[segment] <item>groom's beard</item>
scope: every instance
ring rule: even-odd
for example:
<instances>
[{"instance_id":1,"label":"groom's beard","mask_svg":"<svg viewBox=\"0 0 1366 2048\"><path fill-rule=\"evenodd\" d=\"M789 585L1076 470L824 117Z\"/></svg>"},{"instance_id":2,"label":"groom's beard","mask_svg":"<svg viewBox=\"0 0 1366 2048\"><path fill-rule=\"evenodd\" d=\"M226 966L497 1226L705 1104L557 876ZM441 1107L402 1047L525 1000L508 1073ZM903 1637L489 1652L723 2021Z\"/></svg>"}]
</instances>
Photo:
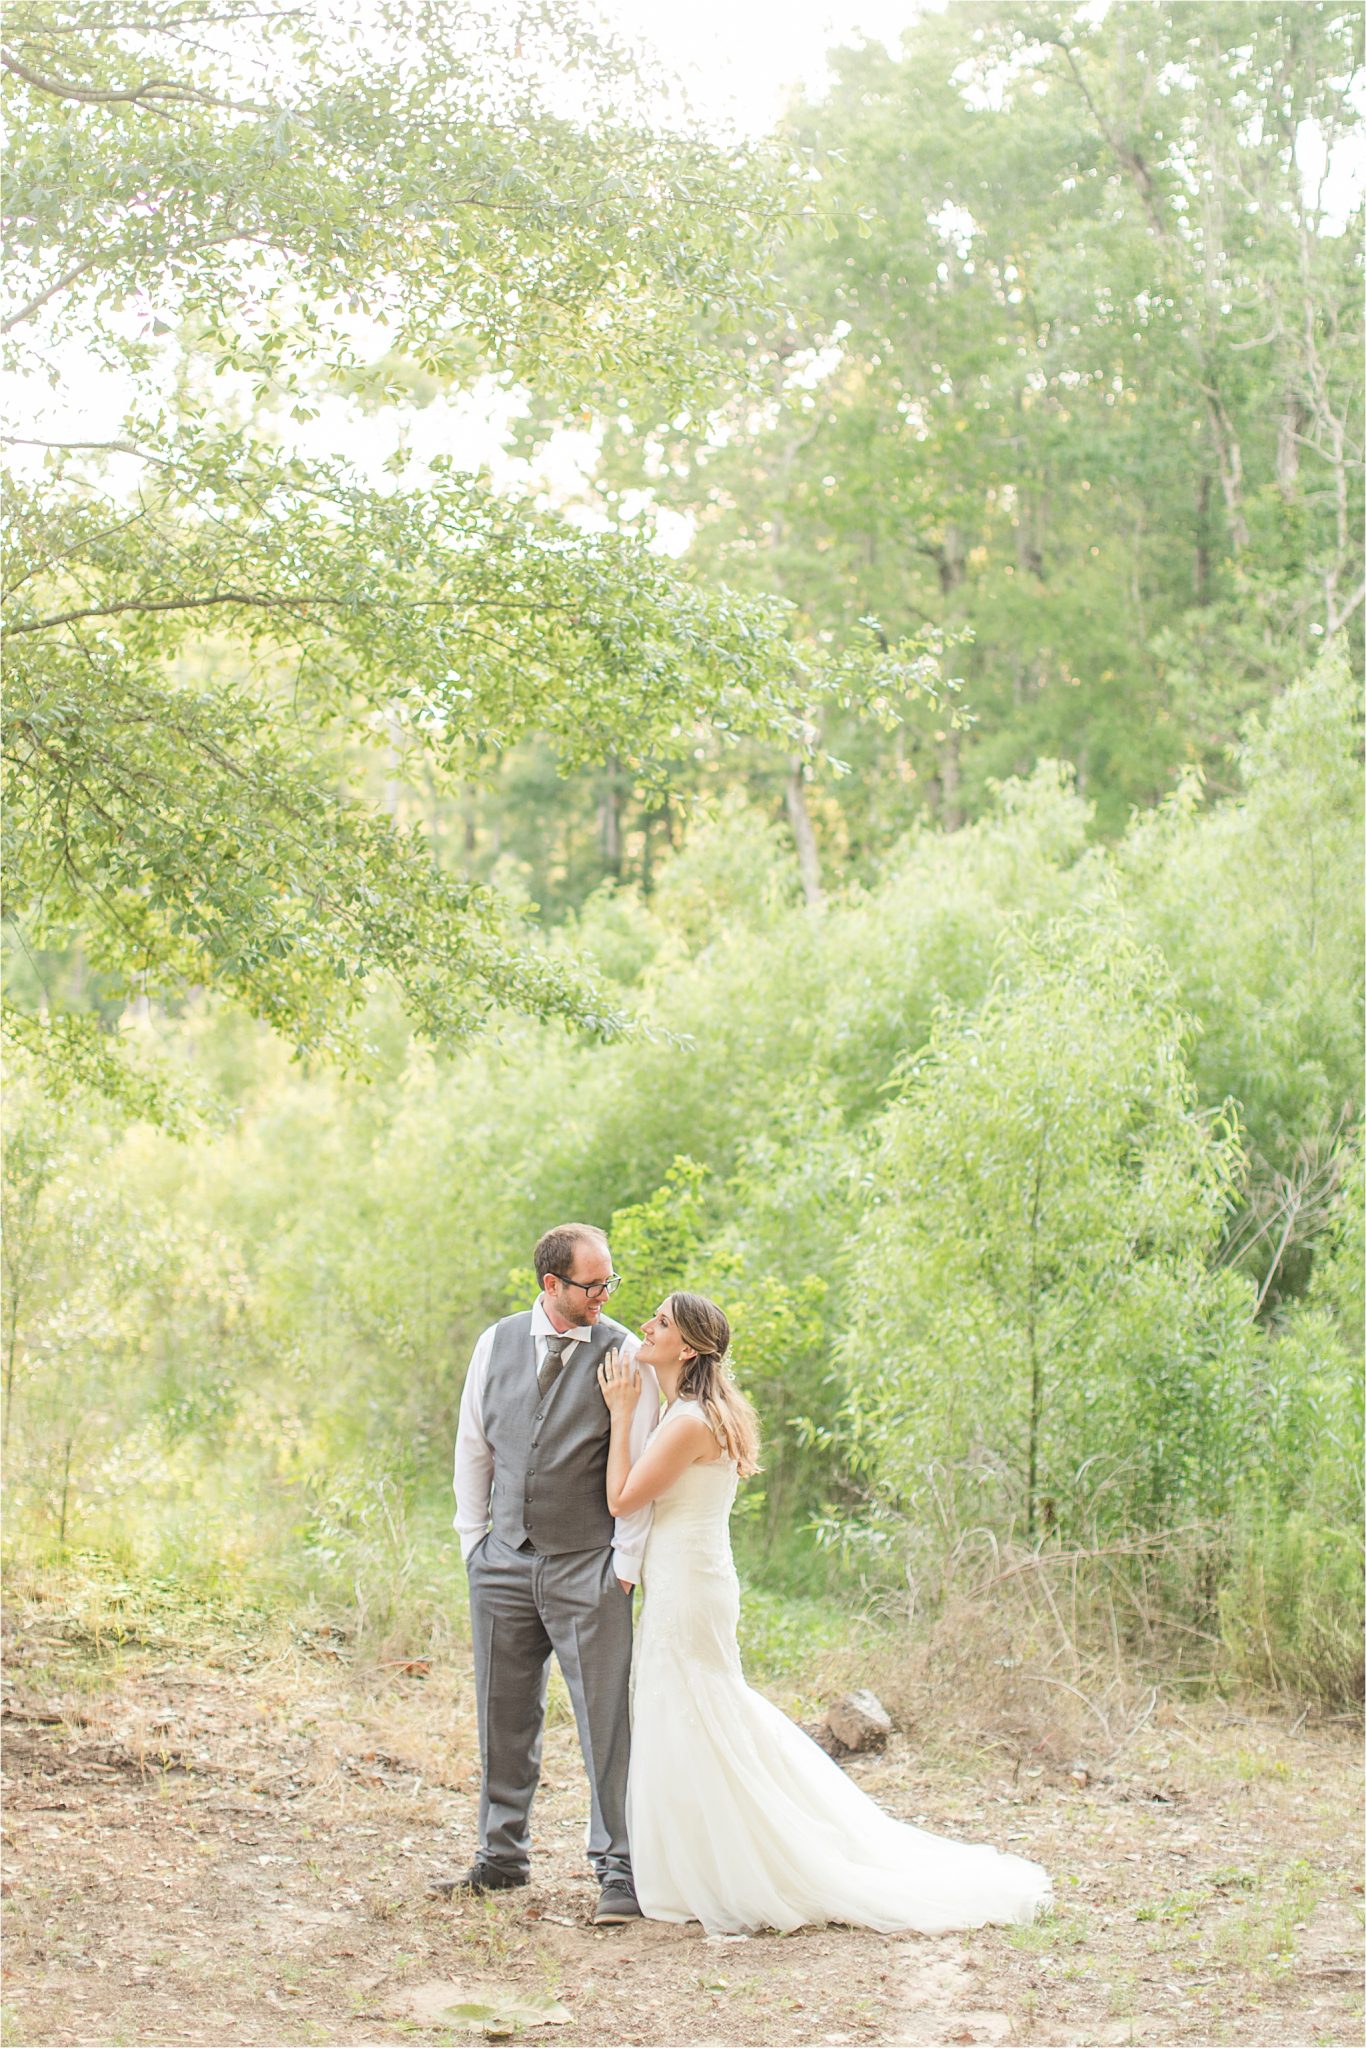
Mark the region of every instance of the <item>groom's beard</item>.
<instances>
[{"instance_id":1,"label":"groom's beard","mask_svg":"<svg viewBox=\"0 0 1366 2048\"><path fill-rule=\"evenodd\" d=\"M570 1305L566 1297L561 1297L554 1303L554 1314L569 1328L594 1326L602 1313L602 1301L581 1303L576 1307Z\"/></svg>"}]
</instances>

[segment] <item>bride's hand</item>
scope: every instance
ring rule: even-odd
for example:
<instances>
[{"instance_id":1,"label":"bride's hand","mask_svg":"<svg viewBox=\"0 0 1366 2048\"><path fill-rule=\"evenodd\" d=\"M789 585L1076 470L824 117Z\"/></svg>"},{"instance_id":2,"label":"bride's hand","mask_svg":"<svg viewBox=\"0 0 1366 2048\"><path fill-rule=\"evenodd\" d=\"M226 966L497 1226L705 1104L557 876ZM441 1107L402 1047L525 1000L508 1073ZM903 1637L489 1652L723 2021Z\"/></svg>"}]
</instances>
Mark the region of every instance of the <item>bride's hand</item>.
<instances>
[{"instance_id":1,"label":"bride's hand","mask_svg":"<svg viewBox=\"0 0 1366 2048\"><path fill-rule=\"evenodd\" d=\"M639 1370L625 1358L619 1348L612 1348L598 1366L597 1380L604 1399L614 1417L619 1414L630 1415L633 1411L640 1391L641 1381Z\"/></svg>"}]
</instances>

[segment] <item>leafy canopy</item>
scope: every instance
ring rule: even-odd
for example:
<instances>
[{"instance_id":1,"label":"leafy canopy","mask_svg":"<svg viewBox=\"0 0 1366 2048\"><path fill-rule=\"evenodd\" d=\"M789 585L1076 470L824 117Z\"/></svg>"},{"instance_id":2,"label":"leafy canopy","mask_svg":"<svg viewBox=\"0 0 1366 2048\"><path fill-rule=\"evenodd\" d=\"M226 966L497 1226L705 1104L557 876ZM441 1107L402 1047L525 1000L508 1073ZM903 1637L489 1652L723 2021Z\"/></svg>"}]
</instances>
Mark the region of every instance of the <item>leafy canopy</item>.
<instances>
[{"instance_id":1,"label":"leafy canopy","mask_svg":"<svg viewBox=\"0 0 1366 2048\"><path fill-rule=\"evenodd\" d=\"M94 966L155 999L216 984L307 1049L355 1052L354 1017L377 973L396 977L418 1030L446 1041L493 1005L616 1028L590 988L535 949L497 894L443 868L423 832L372 799L387 762L435 792L470 779L525 733L546 733L570 770L607 754L647 780L706 729L809 748L812 695L849 688L849 664L818 675L792 654L781 604L700 589L637 541L586 533L416 445L377 475L342 451L314 454L300 431L339 390L391 407L412 392L411 366L442 379L532 379L564 405L583 406L603 385L671 407L708 388L722 332L763 292L771 248L797 204L787 170L646 122L645 75L568 9L381 5L342 29L320 9L210 11L178 2L127 13L102 4L11 10L3 59L17 137L7 190L11 369L59 381L80 354L124 416L108 436L14 435L9 544L8 918L28 949L83 931ZM887 674L930 681L926 659L889 656ZM18 1019L30 1043L66 1046L80 1023L42 1034Z\"/></svg>"}]
</instances>

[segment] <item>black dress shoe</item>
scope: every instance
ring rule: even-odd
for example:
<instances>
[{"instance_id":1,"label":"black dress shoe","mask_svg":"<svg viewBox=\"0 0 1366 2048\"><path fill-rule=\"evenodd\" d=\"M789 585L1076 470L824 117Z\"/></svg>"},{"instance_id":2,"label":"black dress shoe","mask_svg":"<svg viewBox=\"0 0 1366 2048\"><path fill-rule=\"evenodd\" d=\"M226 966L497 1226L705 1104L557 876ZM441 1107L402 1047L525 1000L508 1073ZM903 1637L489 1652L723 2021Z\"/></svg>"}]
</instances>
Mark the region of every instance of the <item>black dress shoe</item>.
<instances>
[{"instance_id":1,"label":"black dress shoe","mask_svg":"<svg viewBox=\"0 0 1366 2048\"><path fill-rule=\"evenodd\" d=\"M623 1880L610 1880L602 1885L597 1907L593 1917L593 1924L598 1926L615 1925L643 1917L634 1892L630 1884Z\"/></svg>"},{"instance_id":2,"label":"black dress shoe","mask_svg":"<svg viewBox=\"0 0 1366 2048\"><path fill-rule=\"evenodd\" d=\"M436 1877L429 1882L428 1890L432 1895L443 1898L525 1887L529 1882L529 1877L523 1873L512 1872L477 1860L466 1873L459 1875Z\"/></svg>"}]
</instances>

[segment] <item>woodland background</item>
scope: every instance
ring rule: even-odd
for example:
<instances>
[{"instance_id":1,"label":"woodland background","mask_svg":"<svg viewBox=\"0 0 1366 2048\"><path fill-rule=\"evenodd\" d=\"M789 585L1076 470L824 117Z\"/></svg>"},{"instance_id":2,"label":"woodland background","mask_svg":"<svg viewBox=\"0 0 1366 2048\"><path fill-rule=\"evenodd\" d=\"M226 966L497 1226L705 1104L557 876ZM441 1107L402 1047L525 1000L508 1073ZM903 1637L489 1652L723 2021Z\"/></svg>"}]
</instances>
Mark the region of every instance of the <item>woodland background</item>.
<instances>
[{"instance_id":1,"label":"woodland background","mask_svg":"<svg viewBox=\"0 0 1366 2048\"><path fill-rule=\"evenodd\" d=\"M757 145L709 133L635 50L570 10L376 5L352 16L15 0L3 59L15 123L8 186L9 477L3 1392L11 1562L339 1622L367 1655L440 1653L459 1623L448 1475L463 1366L482 1324L527 1299L533 1238L564 1215L609 1226L627 1322L684 1281L724 1304L768 1448L738 1519L751 1671L796 1674L858 1624L893 1672L961 1653L969 1618L997 1685L1248 1687L1337 1713L1361 1699L1361 217L1361 19L1334 4L958 4L914 21L902 46L837 52L830 89Z\"/></svg>"}]
</instances>

